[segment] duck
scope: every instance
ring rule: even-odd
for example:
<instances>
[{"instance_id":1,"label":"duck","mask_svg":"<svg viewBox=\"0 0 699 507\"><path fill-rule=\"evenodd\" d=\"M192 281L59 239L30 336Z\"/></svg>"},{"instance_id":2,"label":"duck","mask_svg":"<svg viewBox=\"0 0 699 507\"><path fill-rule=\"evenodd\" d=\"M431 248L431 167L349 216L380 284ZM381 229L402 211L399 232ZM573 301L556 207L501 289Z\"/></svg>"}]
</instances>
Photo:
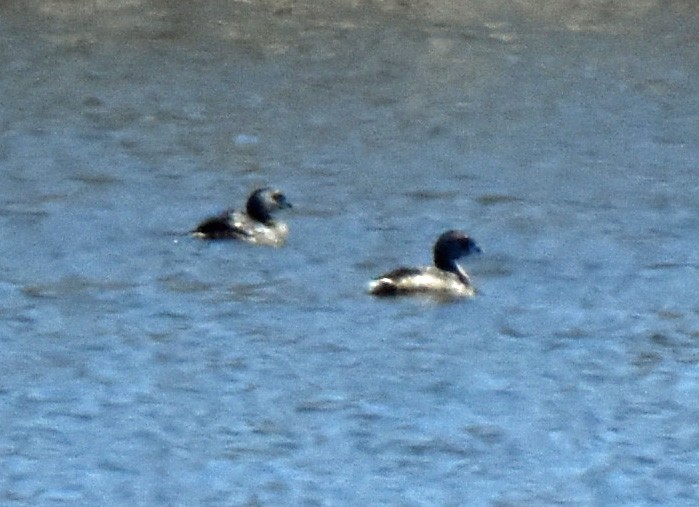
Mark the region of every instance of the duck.
<instances>
[{"instance_id":1,"label":"duck","mask_svg":"<svg viewBox=\"0 0 699 507\"><path fill-rule=\"evenodd\" d=\"M201 222L191 233L194 237L207 240L235 239L253 244L279 247L284 244L288 235L288 224L273 219L273 213L279 210L293 208L291 204L279 189L268 187L255 189L250 195L247 200L245 211L237 211L233 209L229 209L216 216L210 217Z\"/></svg>"},{"instance_id":2,"label":"duck","mask_svg":"<svg viewBox=\"0 0 699 507\"><path fill-rule=\"evenodd\" d=\"M444 297L474 297L477 293L466 271L455 261L468 255L482 253L475 240L462 231L456 230L448 230L440 235L434 245L433 252L434 265L425 267L401 267L383 274L368 283L368 293L375 296L393 296L415 294L428 294Z\"/></svg>"}]
</instances>

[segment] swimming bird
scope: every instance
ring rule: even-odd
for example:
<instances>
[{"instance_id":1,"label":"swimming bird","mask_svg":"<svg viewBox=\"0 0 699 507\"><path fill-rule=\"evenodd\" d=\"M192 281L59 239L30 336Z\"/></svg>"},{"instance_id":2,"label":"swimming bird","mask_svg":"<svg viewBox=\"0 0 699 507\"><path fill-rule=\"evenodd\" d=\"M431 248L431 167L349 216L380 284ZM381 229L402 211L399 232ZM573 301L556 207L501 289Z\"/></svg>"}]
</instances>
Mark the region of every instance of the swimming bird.
<instances>
[{"instance_id":1,"label":"swimming bird","mask_svg":"<svg viewBox=\"0 0 699 507\"><path fill-rule=\"evenodd\" d=\"M245 211L227 210L220 214L209 218L200 223L192 232L193 237L212 240L223 239L236 239L250 243L278 247L283 245L288 234L288 224L273 220L272 212L293 207L280 190L267 187L257 189L251 193L247 201Z\"/></svg>"},{"instance_id":2,"label":"swimming bird","mask_svg":"<svg viewBox=\"0 0 699 507\"><path fill-rule=\"evenodd\" d=\"M477 293L466 272L456 261L460 258L475 253L481 253L481 249L472 238L461 231L449 230L440 235L435 244L433 250L434 266L414 268L402 267L386 273L370 281L368 288L369 294L380 296L390 296L421 293L442 296L473 297Z\"/></svg>"}]
</instances>

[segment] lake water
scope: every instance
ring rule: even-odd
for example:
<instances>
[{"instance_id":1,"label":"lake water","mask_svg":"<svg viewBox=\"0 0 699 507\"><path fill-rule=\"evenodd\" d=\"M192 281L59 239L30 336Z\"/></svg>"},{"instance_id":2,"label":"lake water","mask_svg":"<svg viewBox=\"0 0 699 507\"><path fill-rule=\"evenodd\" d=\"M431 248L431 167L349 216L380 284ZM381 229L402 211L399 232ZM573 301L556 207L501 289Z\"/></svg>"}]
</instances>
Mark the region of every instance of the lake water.
<instances>
[{"instance_id":1,"label":"lake water","mask_svg":"<svg viewBox=\"0 0 699 507\"><path fill-rule=\"evenodd\" d=\"M162 0L28 1L0 5L1 116L0 255L0 501L1 505L276 506L395 505L399 506L698 505L699 499L699 6L678 0L469 2L239 1L170 2ZM378 300L364 294L368 279L396 266L429 264L434 238L453 227L474 236L485 252L464 262L481 294L472 300L441 303L422 299ZM283 249L194 240L185 234L205 216L243 203L250 190L266 183L282 188L295 207L283 216L291 228Z\"/></svg>"}]
</instances>

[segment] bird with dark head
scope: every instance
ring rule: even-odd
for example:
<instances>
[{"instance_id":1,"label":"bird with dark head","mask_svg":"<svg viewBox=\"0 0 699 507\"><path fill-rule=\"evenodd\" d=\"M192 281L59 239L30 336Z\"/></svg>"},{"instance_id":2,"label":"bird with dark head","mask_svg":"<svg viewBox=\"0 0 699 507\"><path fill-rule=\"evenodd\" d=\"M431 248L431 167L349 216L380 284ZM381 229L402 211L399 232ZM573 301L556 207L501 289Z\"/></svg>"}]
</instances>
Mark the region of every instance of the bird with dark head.
<instances>
[{"instance_id":1,"label":"bird with dark head","mask_svg":"<svg viewBox=\"0 0 699 507\"><path fill-rule=\"evenodd\" d=\"M285 223L273 220L273 213L283 209L292 208L291 204L280 190L267 187L257 189L251 193L247 201L245 211L227 210L220 214L209 218L200 223L192 232L193 237L212 240L223 239L236 239L250 243L277 247L283 245L288 235L288 227Z\"/></svg>"},{"instance_id":2,"label":"bird with dark head","mask_svg":"<svg viewBox=\"0 0 699 507\"><path fill-rule=\"evenodd\" d=\"M481 253L481 249L472 238L461 231L449 230L440 235L433 248L433 266L414 268L401 267L381 275L370 282L368 288L370 294L378 296L391 296L407 294L430 294L442 296L473 297L476 292L466 271L458 264L457 260L468 255Z\"/></svg>"}]
</instances>

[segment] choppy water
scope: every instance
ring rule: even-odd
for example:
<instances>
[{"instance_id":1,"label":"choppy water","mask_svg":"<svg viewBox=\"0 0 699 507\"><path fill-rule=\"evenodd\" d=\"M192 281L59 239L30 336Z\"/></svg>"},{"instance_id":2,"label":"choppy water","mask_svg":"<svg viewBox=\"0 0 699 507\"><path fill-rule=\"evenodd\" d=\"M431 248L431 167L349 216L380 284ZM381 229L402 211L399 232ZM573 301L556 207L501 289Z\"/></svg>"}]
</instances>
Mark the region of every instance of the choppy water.
<instances>
[{"instance_id":1,"label":"choppy water","mask_svg":"<svg viewBox=\"0 0 699 507\"><path fill-rule=\"evenodd\" d=\"M0 6L1 122L0 251L0 502L4 505L696 505L699 500L699 253L699 11L693 2L563 2L472 3L426 2L175 2L127 0L116 2L31 1ZM486 253L466 264L482 294L472 302L376 301L363 293L367 279L396 265L429 263L431 243L445 228L463 228L476 238ZM282 187L296 208L286 215L292 234L282 250L196 241L182 234L208 214L242 202L253 187L269 183Z\"/></svg>"}]
</instances>

